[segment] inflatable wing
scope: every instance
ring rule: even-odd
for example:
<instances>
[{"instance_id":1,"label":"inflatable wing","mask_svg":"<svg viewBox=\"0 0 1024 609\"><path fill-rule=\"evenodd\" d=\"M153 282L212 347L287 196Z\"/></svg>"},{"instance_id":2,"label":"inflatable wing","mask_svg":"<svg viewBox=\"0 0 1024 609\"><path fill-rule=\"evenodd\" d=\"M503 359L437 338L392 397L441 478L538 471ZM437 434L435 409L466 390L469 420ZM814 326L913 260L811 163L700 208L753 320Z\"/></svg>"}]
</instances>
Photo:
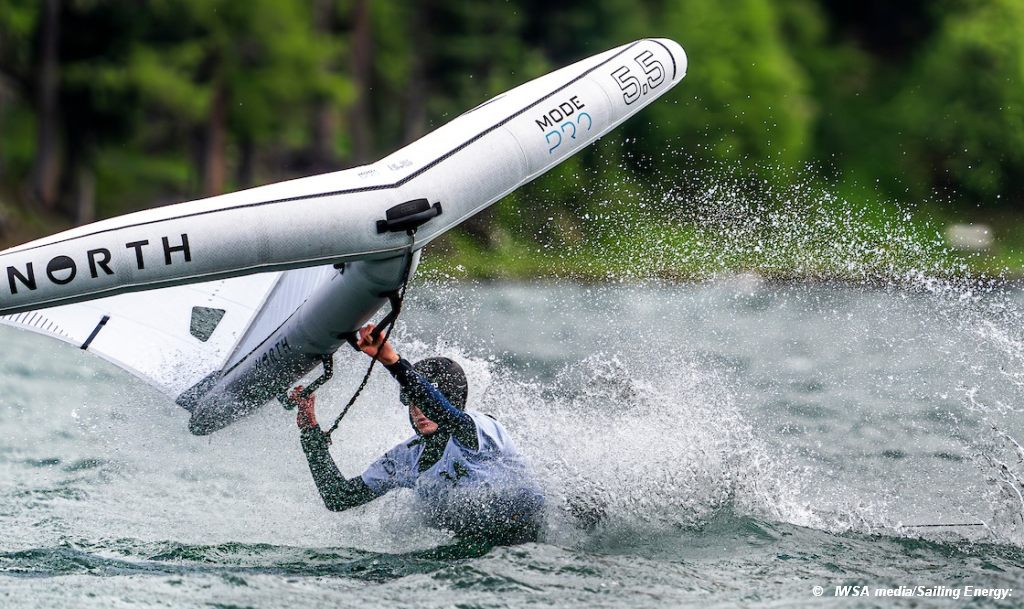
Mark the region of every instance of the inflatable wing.
<instances>
[{"instance_id":1,"label":"inflatable wing","mask_svg":"<svg viewBox=\"0 0 1024 609\"><path fill-rule=\"evenodd\" d=\"M194 433L211 433L277 396L335 351L399 289L426 244L596 140L681 81L687 68L682 47L668 39L646 39L618 47L521 85L474 108L439 129L374 164L126 215L84 226L0 252L0 322L47 334L101 355L164 390L192 413L190 428Z\"/></svg>"}]
</instances>

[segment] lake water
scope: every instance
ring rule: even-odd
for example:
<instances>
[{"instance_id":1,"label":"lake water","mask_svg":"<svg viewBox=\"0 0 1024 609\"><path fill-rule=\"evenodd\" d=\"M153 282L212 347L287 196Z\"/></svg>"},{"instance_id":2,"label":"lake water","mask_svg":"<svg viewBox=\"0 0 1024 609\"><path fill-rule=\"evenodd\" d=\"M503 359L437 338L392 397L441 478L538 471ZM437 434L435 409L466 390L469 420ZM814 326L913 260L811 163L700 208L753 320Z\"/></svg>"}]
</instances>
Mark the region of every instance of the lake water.
<instances>
[{"instance_id":1,"label":"lake water","mask_svg":"<svg viewBox=\"0 0 1024 609\"><path fill-rule=\"evenodd\" d=\"M0 327L0 607L506 607L817 606L825 600L841 606L930 606L985 589L1011 589L1009 598L973 597L974 606L1024 605L1024 448L1024 295L1019 288L924 281L897 286L767 282L753 275L720 276L703 283L674 285L646 282L620 284L416 282L394 339L410 359L441 352L462 362L471 380L470 406L501 419L529 459L550 500L544 542L494 549L465 546L417 523L409 496L398 492L359 510L336 515L323 509L302 457L292 415L275 404L211 437L192 437L186 430L187 414L127 374L72 348L26 333ZM380 452L410 434L392 379L379 370L337 435L332 451L348 475L355 475ZM322 423L337 412L365 370L366 357L347 351L338 353L339 375L319 394ZM587 527L570 515L569 505L589 505L602 518ZM837 586L868 586L869 597L834 600Z\"/></svg>"}]
</instances>

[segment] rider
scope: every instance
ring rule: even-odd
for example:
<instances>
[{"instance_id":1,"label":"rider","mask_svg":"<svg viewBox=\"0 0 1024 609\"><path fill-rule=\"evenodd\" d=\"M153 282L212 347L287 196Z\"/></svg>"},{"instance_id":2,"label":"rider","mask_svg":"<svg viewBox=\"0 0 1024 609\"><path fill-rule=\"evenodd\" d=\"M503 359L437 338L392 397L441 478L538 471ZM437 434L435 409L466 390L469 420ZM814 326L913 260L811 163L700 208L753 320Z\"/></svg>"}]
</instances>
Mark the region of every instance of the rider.
<instances>
[{"instance_id":1,"label":"rider","mask_svg":"<svg viewBox=\"0 0 1024 609\"><path fill-rule=\"evenodd\" d=\"M301 399L298 387L291 396L298 402L297 422L301 432L301 442L315 483L328 510L341 511L362 505L397 488L412 488L428 524L450 530L460 537L484 539L495 543L512 544L535 541L540 531L543 496L528 474L528 469L504 427L490 416L464 410L469 385L461 366L446 357L427 358L413 365L399 356L390 343L372 333L374 325L369 323L358 332L357 347L369 356L377 358L400 384L400 400L408 407L410 422L417 435L395 446L367 468L361 476L346 480L328 452L329 441L315 420L315 397Z\"/></svg>"}]
</instances>

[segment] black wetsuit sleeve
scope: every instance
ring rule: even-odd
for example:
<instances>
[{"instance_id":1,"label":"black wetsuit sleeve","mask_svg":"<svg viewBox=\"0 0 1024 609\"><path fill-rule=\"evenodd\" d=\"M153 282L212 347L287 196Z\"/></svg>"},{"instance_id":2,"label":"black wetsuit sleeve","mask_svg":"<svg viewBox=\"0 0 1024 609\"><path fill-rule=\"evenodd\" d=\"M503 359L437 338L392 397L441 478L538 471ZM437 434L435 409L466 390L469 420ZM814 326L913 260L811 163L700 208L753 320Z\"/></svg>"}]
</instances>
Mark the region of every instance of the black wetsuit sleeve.
<instances>
[{"instance_id":1,"label":"black wetsuit sleeve","mask_svg":"<svg viewBox=\"0 0 1024 609\"><path fill-rule=\"evenodd\" d=\"M429 381L415 370L407 360L401 357L397 363L385 366L404 389L412 395L415 403L429 419L437 423L441 432L452 435L464 446L476 451L479 446L476 424L468 414L452 405L442 393Z\"/></svg>"},{"instance_id":2,"label":"black wetsuit sleeve","mask_svg":"<svg viewBox=\"0 0 1024 609\"><path fill-rule=\"evenodd\" d=\"M366 503L376 498L376 494L358 477L347 479L342 475L329 452L327 439L324 433L318 428L301 430L301 443L314 481L326 507L332 511L343 511Z\"/></svg>"}]
</instances>

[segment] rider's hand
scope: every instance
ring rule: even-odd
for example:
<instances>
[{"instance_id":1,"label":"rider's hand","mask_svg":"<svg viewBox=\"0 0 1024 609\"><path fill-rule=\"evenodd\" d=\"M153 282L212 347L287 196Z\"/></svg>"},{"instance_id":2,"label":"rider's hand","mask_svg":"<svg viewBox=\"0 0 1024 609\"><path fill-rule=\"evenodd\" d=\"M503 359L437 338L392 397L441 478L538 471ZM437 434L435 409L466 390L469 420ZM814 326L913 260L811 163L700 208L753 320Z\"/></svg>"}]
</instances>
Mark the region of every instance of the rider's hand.
<instances>
[{"instance_id":1,"label":"rider's hand","mask_svg":"<svg viewBox=\"0 0 1024 609\"><path fill-rule=\"evenodd\" d=\"M315 412L315 395L311 395L306 398L301 397L302 387L301 385L294 388L289 395L290 399L297 405L297 424L300 429L313 429L318 427Z\"/></svg>"},{"instance_id":2,"label":"rider's hand","mask_svg":"<svg viewBox=\"0 0 1024 609\"><path fill-rule=\"evenodd\" d=\"M389 365L399 362L400 357L389 342L385 342L383 334L374 341L372 335L375 325L371 323L366 325L358 331L358 336L357 347L363 352L372 357L379 355L378 359L382 364Z\"/></svg>"}]
</instances>

